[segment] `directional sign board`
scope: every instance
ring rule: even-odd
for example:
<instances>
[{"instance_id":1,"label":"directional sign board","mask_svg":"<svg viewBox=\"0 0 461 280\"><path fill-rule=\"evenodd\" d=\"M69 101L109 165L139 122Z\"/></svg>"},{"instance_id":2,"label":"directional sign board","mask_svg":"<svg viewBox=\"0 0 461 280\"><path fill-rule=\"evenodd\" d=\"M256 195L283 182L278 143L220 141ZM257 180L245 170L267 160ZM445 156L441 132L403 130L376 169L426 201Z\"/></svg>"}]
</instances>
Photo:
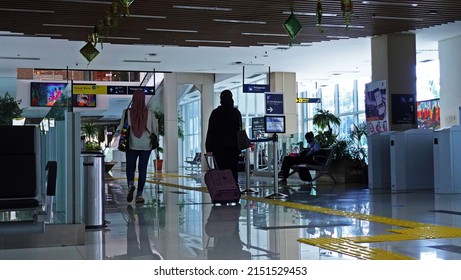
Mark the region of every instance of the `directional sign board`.
<instances>
[{"instance_id":1,"label":"directional sign board","mask_svg":"<svg viewBox=\"0 0 461 280\"><path fill-rule=\"evenodd\" d=\"M296 103L321 103L321 99L319 98L296 98Z\"/></svg>"},{"instance_id":2,"label":"directional sign board","mask_svg":"<svg viewBox=\"0 0 461 280\"><path fill-rule=\"evenodd\" d=\"M127 86L107 86L107 94L113 94L122 95L126 95L127 93Z\"/></svg>"},{"instance_id":3,"label":"directional sign board","mask_svg":"<svg viewBox=\"0 0 461 280\"><path fill-rule=\"evenodd\" d=\"M269 85L265 84L243 84L243 92L246 93L264 93L269 91L270 87Z\"/></svg>"},{"instance_id":4,"label":"directional sign board","mask_svg":"<svg viewBox=\"0 0 461 280\"><path fill-rule=\"evenodd\" d=\"M147 95L153 95L155 94L155 90L153 86L128 86L128 94L133 95L135 91L139 90L143 90L146 96Z\"/></svg>"},{"instance_id":5,"label":"directional sign board","mask_svg":"<svg viewBox=\"0 0 461 280\"><path fill-rule=\"evenodd\" d=\"M265 97L266 115L283 115L284 113L283 94L281 93L275 93L271 92L273 93L265 93Z\"/></svg>"}]
</instances>

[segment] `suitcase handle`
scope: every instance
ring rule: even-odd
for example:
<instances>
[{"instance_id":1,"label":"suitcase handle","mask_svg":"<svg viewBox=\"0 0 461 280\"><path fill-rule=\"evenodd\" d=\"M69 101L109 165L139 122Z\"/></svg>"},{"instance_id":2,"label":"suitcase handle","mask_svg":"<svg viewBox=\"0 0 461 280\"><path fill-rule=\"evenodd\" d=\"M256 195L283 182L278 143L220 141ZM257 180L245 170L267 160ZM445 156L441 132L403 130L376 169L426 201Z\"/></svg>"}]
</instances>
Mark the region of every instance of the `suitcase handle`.
<instances>
[{"instance_id":1,"label":"suitcase handle","mask_svg":"<svg viewBox=\"0 0 461 280\"><path fill-rule=\"evenodd\" d=\"M215 157L213 156L215 155L210 155L204 154L205 158L208 168L208 170L218 169L218 168Z\"/></svg>"}]
</instances>

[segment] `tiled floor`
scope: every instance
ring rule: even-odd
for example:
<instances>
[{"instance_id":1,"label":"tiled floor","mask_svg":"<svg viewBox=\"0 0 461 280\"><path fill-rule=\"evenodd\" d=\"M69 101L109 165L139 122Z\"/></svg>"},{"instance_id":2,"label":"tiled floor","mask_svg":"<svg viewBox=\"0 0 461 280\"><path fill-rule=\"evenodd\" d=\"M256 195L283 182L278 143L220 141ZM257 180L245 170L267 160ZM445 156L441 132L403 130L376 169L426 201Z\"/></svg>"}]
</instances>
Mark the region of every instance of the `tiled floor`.
<instances>
[{"instance_id":1,"label":"tiled floor","mask_svg":"<svg viewBox=\"0 0 461 280\"><path fill-rule=\"evenodd\" d=\"M287 186L281 185L275 191L273 177L251 177L250 190L244 192L239 205L231 206L213 206L202 180L202 175L158 174L150 173L144 194L147 203L141 207L126 202L127 188L122 170L115 168L106 182L107 186L107 196L106 219L109 223L105 229L86 229L85 246L74 246L0 250L0 259L7 260L32 259L72 260L101 259L150 259L183 260L229 259L276 260L386 259L436 259L461 260L461 194L435 194L430 190L424 190L394 193L389 190L369 190L365 184L352 185L320 183L312 185L302 185L301 181L289 178ZM287 194L283 199L266 198L274 193ZM240 184L245 187L245 176L241 173Z\"/></svg>"}]
</instances>

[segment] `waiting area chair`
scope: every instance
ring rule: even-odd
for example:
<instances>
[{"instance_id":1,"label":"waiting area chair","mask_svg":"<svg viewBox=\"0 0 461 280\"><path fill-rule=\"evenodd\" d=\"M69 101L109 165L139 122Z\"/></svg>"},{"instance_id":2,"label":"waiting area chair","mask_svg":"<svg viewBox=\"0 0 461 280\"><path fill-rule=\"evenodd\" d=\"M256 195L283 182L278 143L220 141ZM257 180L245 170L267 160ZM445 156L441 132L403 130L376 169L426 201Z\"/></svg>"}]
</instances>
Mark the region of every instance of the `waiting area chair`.
<instances>
[{"instance_id":1,"label":"waiting area chair","mask_svg":"<svg viewBox=\"0 0 461 280\"><path fill-rule=\"evenodd\" d=\"M315 177L312 178L312 181L316 181L319 178L326 175L330 177L336 185L336 180L333 176L330 169L334 154L334 150L330 148L324 148L317 152L313 157L314 164L298 164L294 166L294 171L290 175L298 171L299 176L301 180L305 181L308 179L302 174L306 174L306 172L315 171L316 173Z\"/></svg>"},{"instance_id":2,"label":"waiting area chair","mask_svg":"<svg viewBox=\"0 0 461 280\"><path fill-rule=\"evenodd\" d=\"M187 157L185 162L187 165L185 168L185 170L189 171L194 174L197 174L201 169L201 153L199 152L197 152L194 158L190 157Z\"/></svg>"},{"instance_id":3,"label":"waiting area chair","mask_svg":"<svg viewBox=\"0 0 461 280\"><path fill-rule=\"evenodd\" d=\"M0 192L0 235L23 233L43 233L45 229L45 223L50 219L52 201L52 197L55 196L56 188L57 165L56 161L49 161L45 167L46 173L46 181L43 185L41 178L42 171L40 147L40 133L37 126L0 126L0 168L0 178L2 178Z\"/></svg>"}]
</instances>

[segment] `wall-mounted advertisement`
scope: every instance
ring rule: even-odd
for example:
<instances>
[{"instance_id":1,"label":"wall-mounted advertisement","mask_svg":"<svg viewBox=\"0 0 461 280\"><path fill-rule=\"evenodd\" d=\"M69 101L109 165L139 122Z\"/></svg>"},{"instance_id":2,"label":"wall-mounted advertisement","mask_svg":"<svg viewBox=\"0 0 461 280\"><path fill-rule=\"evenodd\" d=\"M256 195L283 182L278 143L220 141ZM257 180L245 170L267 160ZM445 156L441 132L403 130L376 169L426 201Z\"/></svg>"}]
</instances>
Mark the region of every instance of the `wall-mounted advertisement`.
<instances>
[{"instance_id":1,"label":"wall-mounted advertisement","mask_svg":"<svg viewBox=\"0 0 461 280\"><path fill-rule=\"evenodd\" d=\"M375 81L369 83L365 85L365 108L366 120L368 127L368 135L388 131L389 129L387 102L387 96L386 81Z\"/></svg>"},{"instance_id":2,"label":"wall-mounted advertisement","mask_svg":"<svg viewBox=\"0 0 461 280\"><path fill-rule=\"evenodd\" d=\"M440 128L440 99L430 99L432 100L418 101L417 104L417 116L418 128L431 129L436 129Z\"/></svg>"}]
</instances>

